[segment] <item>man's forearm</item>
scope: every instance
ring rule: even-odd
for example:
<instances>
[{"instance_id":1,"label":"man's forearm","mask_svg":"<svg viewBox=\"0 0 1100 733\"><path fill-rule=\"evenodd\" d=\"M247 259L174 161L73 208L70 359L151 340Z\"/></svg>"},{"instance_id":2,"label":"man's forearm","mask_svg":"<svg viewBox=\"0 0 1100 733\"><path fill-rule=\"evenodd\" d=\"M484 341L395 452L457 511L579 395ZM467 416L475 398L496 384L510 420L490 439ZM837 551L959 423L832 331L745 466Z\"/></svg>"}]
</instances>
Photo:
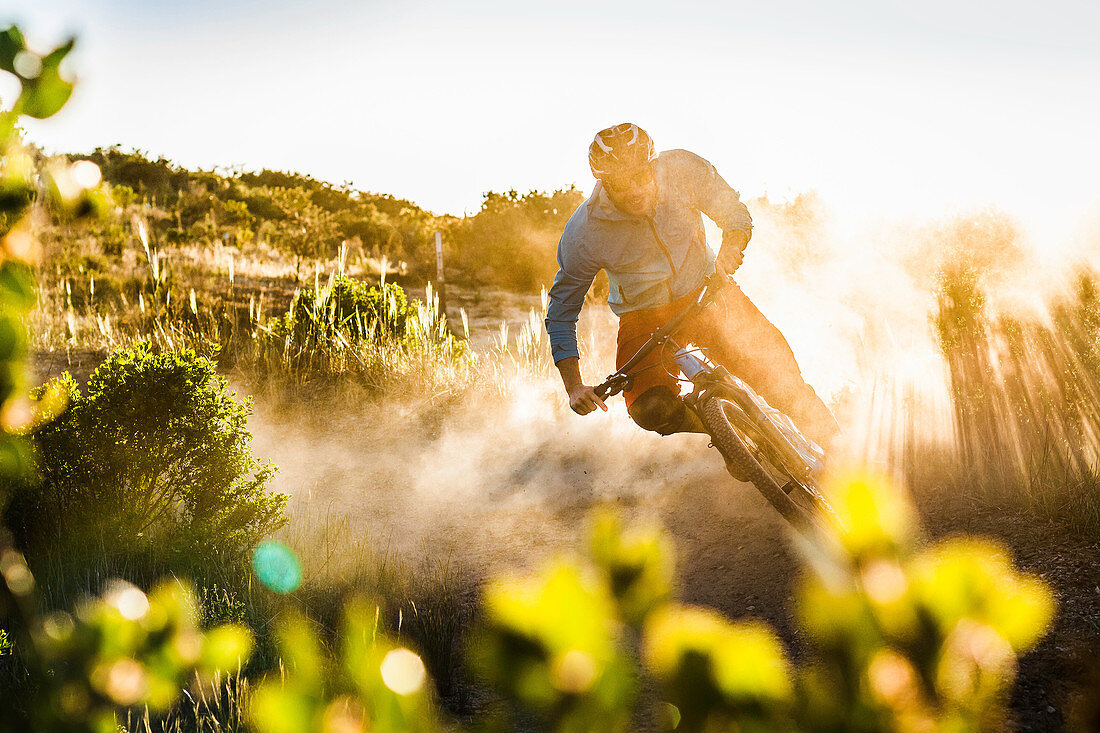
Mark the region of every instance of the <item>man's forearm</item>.
<instances>
[{"instance_id":1,"label":"man's forearm","mask_svg":"<svg viewBox=\"0 0 1100 733\"><path fill-rule=\"evenodd\" d=\"M751 236L750 232L740 229L731 229L723 231L722 247L723 249L728 245L732 245L742 252L746 248Z\"/></svg>"},{"instance_id":2,"label":"man's forearm","mask_svg":"<svg viewBox=\"0 0 1100 733\"><path fill-rule=\"evenodd\" d=\"M570 357L558 361L555 365L559 371L565 387L568 391L584 383L581 377L579 365L579 358L575 357Z\"/></svg>"},{"instance_id":3,"label":"man's forearm","mask_svg":"<svg viewBox=\"0 0 1100 733\"><path fill-rule=\"evenodd\" d=\"M730 229L723 232L722 244L717 256L717 265L724 273L731 274L739 268L743 260L743 253L747 246L750 234L740 229Z\"/></svg>"}]
</instances>

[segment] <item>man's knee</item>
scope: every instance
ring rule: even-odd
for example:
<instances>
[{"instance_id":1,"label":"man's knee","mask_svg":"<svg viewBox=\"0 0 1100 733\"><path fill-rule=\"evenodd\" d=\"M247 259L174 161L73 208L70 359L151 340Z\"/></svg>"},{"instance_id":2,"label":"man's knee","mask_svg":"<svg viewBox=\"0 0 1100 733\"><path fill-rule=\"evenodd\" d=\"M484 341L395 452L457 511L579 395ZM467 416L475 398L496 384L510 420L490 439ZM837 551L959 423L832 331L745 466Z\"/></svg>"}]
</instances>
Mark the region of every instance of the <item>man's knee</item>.
<instances>
[{"instance_id":1,"label":"man's knee","mask_svg":"<svg viewBox=\"0 0 1100 733\"><path fill-rule=\"evenodd\" d=\"M677 432L683 424L686 407L674 391L666 386L657 386L647 390L634 400L628 409L628 414L642 428L665 435Z\"/></svg>"}]
</instances>

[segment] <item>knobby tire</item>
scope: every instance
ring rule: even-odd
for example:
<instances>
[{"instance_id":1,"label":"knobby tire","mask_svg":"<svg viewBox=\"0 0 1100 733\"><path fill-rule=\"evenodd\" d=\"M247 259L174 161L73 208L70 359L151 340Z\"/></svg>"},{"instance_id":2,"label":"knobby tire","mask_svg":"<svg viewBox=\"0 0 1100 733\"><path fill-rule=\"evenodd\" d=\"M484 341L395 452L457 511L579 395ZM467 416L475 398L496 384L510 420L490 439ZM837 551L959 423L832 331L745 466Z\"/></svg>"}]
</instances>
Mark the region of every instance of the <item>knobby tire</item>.
<instances>
[{"instance_id":1,"label":"knobby tire","mask_svg":"<svg viewBox=\"0 0 1100 733\"><path fill-rule=\"evenodd\" d=\"M758 462L731 423L722 406L726 400L715 398L707 401L702 410L701 418L711 437L713 443L729 464L735 466L744 478L748 479L786 520L800 532L812 540L816 536L814 518L809 516L806 511L792 500Z\"/></svg>"}]
</instances>

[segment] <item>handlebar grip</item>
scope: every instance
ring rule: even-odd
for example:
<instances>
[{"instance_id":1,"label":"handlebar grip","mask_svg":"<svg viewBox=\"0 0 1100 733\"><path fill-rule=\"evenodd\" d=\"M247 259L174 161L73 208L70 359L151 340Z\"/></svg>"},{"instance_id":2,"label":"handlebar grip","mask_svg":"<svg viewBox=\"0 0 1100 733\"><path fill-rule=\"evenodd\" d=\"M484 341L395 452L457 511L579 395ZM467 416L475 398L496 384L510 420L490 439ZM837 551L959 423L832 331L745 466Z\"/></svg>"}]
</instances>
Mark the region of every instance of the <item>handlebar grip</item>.
<instances>
[{"instance_id":1,"label":"handlebar grip","mask_svg":"<svg viewBox=\"0 0 1100 733\"><path fill-rule=\"evenodd\" d=\"M596 394L601 400L606 399L610 391L610 386L605 383L595 387L594 390Z\"/></svg>"},{"instance_id":2,"label":"handlebar grip","mask_svg":"<svg viewBox=\"0 0 1100 733\"><path fill-rule=\"evenodd\" d=\"M704 280L709 288L716 292L732 282L733 282L733 273L722 270L716 267L715 272Z\"/></svg>"}]
</instances>

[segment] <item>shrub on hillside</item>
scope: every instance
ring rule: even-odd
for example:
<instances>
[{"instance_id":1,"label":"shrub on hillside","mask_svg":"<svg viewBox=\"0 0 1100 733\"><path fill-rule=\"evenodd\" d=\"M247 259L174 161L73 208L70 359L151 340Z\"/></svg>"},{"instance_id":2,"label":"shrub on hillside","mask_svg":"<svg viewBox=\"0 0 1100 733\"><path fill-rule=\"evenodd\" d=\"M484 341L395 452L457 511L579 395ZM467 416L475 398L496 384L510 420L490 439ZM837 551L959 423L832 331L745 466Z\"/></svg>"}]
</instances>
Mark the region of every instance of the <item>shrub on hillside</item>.
<instances>
[{"instance_id":1,"label":"shrub on hillside","mask_svg":"<svg viewBox=\"0 0 1100 733\"><path fill-rule=\"evenodd\" d=\"M384 283L379 286L373 286L340 274L326 287L298 295L284 315L273 320L268 328L269 340L288 354L309 354L328 351L333 347L348 347L351 340L362 340L400 344L406 335L406 326L411 316L415 317L404 290L396 283Z\"/></svg>"},{"instance_id":2,"label":"shrub on hillside","mask_svg":"<svg viewBox=\"0 0 1100 733\"><path fill-rule=\"evenodd\" d=\"M329 329L346 327L352 335L358 338L369 338L373 336L402 338L405 334L406 324L413 312L403 288L395 283L385 283L375 286L340 274L333 280L331 290L322 293L317 297L300 297L285 317L286 322L300 337L304 330L323 328Z\"/></svg>"},{"instance_id":3,"label":"shrub on hillside","mask_svg":"<svg viewBox=\"0 0 1100 733\"><path fill-rule=\"evenodd\" d=\"M68 395L69 409L59 418L33 432L41 480L20 490L6 511L5 520L25 548L34 549L36 556L71 556L103 551L190 552L196 557L240 553L287 520L283 511L288 497L266 489L275 467L253 457L246 423L251 404L235 400L224 379L217 376L213 362L189 352L153 354L146 343L116 351L92 373L84 393L67 374L51 385Z\"/></svg>"},{"instance_id":4,"label":"shrub on hillside","mask_svg":"<svg viewBox=\"0 0 1100 733\"><path fill-rule=\"evenodd\" d=\"M557 268L556 248L566 222L585 198L574 186L548 194L534 191L522 195L513 190L503 194L487 192L480 210L475 216L456 221L447 234L448 247L453 251L448 264L457 268L462 278L478 284L536 293L543 287L549 287Z\"/></svg>"},{"instance_id":5,"label":"shrub on hillside","mask_svg":"<svg viewBox=\"0 0 1100 733\"><path fill-rule=\"evenodd\" d=\"M287 312L266 325L257 344L256 363L262 372L287 374L296 379L309 379L317 376L356 373L379 391L411 376L414 382L425 374L432 380L452 374L455 367L466 362L466 344L455 336L432 302L410 301L402 287L392 283L375 286L341 275L329 280L327 284L296 296Z\"/></svg>"}]
</instances>

